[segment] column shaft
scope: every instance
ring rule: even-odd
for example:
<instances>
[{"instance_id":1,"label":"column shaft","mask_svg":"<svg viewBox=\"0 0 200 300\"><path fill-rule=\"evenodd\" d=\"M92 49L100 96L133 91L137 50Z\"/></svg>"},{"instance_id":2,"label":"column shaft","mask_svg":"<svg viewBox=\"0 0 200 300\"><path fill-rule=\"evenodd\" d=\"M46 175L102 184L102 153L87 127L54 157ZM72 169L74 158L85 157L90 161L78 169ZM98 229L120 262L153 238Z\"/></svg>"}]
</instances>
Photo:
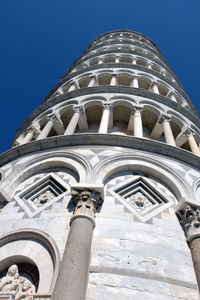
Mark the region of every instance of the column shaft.
<instances>
[{"instance_id":1,"label":"column shaft","mask_svg":"<svg viewBox=\"0 0 200 300\"><path fill-rule=\"evenodd\" d=\"M52 118L51 117L39 135L37 139L38 140L40 140L46 138L48 135L53 126L54 123Z\"/></svg>"},{"instance_id":2,"label":"column shaft","mask_svg":"<svg viewBox=\"0 0 200 300\"><path fill-rule=\"evenodd\" d=\"M152 88L154 93L159 94L159 90L157 84L154 84Z\"/></svg>"},{"instance_id":3,"label":"column shaft","mask_svg":"<svg viewBox=\"0 0 200 300\"><path fill-rule=\"evenodd\" d=\"M170 122L168 119L164 119L163 124L163 128L165 139L167 144L174 146L176 146L173 134L171 129Z\"/></svg>"},{"instance_id":4,"label":"column shaft","mask_svg":"<svg viewBox=\"0 0 200 300\"><path fill-rule=\"evenodd\" d=\"M31 141L34 135L34 130L30 128L28 132L24 138L21 144L23 144L27 143Z\"/></svg>"},{"instance_id":5,"label":"column shaft","mask_svg":"<svg viewBox=\"0 0 200 300\"><path fill-rule=\"evenodd\" d=\"M117 79L116 75L112 75L111 81L110 84L111 86L115 86L117 83Z\"/></svg>"},{"instance_id":6,"label":"column shaft","mask_svg":"<svg viewBox=\"0 0 200 300\"><path fill-rule=\"evenodd\" d=\"M88 87L90 87L94 86L96 81L95 77L92 77L88 85Z\"/></svg>"},{"instance_id":7,"label":"column shaft","mask_svg":"<svg viewBox=\"0 0 200 300\"><path fill-rule=\"evenodd\" d=\"M196 155L200 156L200 151L195 139L193 135L191 133L188 137L188 140L192 153Z\"/></svg>"},{"instance_id":8,"label":"column shaft","mask_svg":"<svg viewBox=\"0 0 200 300\"><path fill-rule=\"evenodd\" d=\"M92 222L86 218L79 217L73 220L71 226L65 250L63 256L62 262L60 266L59 272L54 291L51 300L84 300L85 298L87 288L88 276L90 260L90 254L92 237L93 231L94 226Z\"/></svg>"},{"instance_id":9,"label":"column shaft","mask_svg":"<svg viewBox=\"0 0 200 300\"><path fill-rule=\"evenodd\" d=\"M64 133L64 135L70 135L74 134L76 128L80 117L80 111L75 111L75 112L68 125Z\"/></svg>"},{"instance_id":10,"label":"column shaft","mask_svg":"<svg viewBox=\"0 0 200 300\"><path fill-rule=\"evenodd\" d=\"M110 112L110 107L106 105L105 104L103 111L101 120L99 128L99 133L103 134L106 133L107 133L108 129L109 120Z\"/></svg>"},{"instance_id":11,"label":"column shaft","mask_svg":"<svg viewBox=\"0 0 200 300\"><path fill-rule=\"evenodd\" d=\"M68 91L69 92L76 90L75 89L75 85L76 84L72 83Z\"/></svg>"},{"instance_id":12,"label":"column shaft","mask_svg":"<svg viewBox=\"0 0 200 300\"><path fill-rule=\"evenodd\" d=\"M133 121L134 125L134 136L137 137L143 137L143 129L142 122L141 113L140 109L136 109L133 116L134 122Z\"/></svg>"},{"instance_id":13,"label":"column shaft","mask_svg":"<svg viewBox=\"0 0 200 300\"><path fill-rule=\"evenodd\" d=\"M196 275L198 286L200 290L200 237L196 237L198 238L195 238L189 243L192 256L194 267Z\"/></svg>"},{"instance_id":14,"label":"column shaft","mask_svg":"<svg viewBox=\"0 0 200 300\"><path fill-rule=\"evenodd\" d=\"M138 79L137 78L133 78L132 84L134 88L139 88Z\"/></svg>"}]
</instances>

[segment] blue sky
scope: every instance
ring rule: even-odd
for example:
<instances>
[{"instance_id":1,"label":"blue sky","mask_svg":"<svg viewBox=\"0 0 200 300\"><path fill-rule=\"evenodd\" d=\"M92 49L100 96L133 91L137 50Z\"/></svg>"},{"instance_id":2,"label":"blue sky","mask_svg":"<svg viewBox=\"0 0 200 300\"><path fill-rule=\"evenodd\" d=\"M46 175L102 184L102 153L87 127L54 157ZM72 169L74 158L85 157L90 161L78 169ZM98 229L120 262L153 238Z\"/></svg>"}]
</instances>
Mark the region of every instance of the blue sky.
<instances>
[{"instance_id":1,"label":"blue sky","mask_svg":"<svg viewBox=\"0 0 200 300\"><path fill-rule=\"evenodd\" d=\"M141 32L153 40L157 45L174 72L181 82L186 92L200 114L200 78L199 74L200 66L200 0L194 0L107 0L87 0L83 1L59 0L0 0L0 35L1 39L0 56L1 108L0 126L1 130L1 139L0 152L6 151L9 147L16 131L25 118L40 104L48 92L76 59L80 56L86 46L99 35L114 29L127 29Z\"/></svg>"}]
</instances>

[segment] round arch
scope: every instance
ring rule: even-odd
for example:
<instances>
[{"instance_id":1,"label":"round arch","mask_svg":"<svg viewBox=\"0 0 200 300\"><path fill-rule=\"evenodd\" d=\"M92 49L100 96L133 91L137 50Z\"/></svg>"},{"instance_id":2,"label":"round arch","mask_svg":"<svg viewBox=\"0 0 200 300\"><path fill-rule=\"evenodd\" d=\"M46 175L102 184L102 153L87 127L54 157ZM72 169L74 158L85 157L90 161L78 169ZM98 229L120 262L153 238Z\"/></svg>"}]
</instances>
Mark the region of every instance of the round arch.
<instances>
[{"instance_id":1,"label":"round arch","mask_svg":"<svg viewBox=\"0 0 200 300\"><path fill-rule=\"evenodd\" d=\"M193 194L192 190L181 176L166 164L155 159L155 157L147 157L144 153L141 157L141 155L129 155L125 154L123 155L121 154L105 160L97 165L93 171L93 175L92 177L94 182L102 183L106 183L109 177L118 172L129 170L130 171L134 171L146 174L146 175L150 174L164 183L173 193L176 197L179 202L184 197L188 198Z\"/></svg>"},{"instance_id":2,"label":"round arch","mask_svg":"<svg viewBox=\"0 0 200 300\"><path fill-rule=\"evenodd\" d=\"M35 230L28 229L22 230L15 231L5 235L0 238L0 271L4 270L13 264L26 263L33 264L31 265L36 266L39 272L39 278L38 293L47 293L53 290L58 273L60 259L59 252L55 243L49 236L40 230Z\"/></svg>"}]
</instances>

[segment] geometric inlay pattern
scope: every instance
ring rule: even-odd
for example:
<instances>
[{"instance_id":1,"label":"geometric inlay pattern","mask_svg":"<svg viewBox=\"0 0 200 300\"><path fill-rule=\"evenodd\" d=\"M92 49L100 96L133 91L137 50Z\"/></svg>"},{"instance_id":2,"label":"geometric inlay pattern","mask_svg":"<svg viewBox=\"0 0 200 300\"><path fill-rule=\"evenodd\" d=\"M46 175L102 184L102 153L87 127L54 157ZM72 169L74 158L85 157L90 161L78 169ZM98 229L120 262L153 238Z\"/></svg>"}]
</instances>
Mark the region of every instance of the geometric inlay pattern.
<instances>
[{"instance_id":1,"label":"geometric inlay pattern","mask_svg":"<svg viewBox=\"0 0 200 300\"><path fill-rule=\"evenodd\" d=\"M69 185L64 182L60 177L53 173L48 173L47 175L41 178L35 182L32 185L28 185L28 187L19 193L14 196L16 201L26 213L29 217L33 217L56 202L63 199L64 196L69 193Z\"/></svg>"},{"instance_id":2,"label":"geometric inlay pattern","mask_svg":"<svg viewBox=\"0 0 200 300\"><path fill-rule=\"evenodd\" d=\"M130 178L123 182L110 189L109 188L109 192L125 206L128 211L133 213L140 221L145 222L149 220L154 217L161 212L166 209L174 203L171 198L161 192L158 187L153 184L150 179L139 176L134 176L134 178Z\"/></svg>"}]
</instances>

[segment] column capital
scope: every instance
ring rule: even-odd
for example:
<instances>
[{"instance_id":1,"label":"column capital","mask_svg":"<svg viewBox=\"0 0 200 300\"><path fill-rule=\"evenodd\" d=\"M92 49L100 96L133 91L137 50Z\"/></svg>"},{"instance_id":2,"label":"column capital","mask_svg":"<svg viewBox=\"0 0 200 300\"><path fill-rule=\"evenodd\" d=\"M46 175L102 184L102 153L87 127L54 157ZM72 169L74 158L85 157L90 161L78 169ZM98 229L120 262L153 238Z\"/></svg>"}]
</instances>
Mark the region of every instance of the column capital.
<instances>
[{"instance_id":1,"label":"column capital","mask_svg":"<svg viewBox=\"0 0 200 300\"><path fill-rule=\"evenodd\" d=\"M26 129L26 133L29 133L30 132L34 134L39 134L40 132L39 128L38 128L34 125L33 124Z\"/></svg>"},{"instance_id":2,"label":"column capital","mask_svg":"<svg viewBox=\"0 0 200 300\"><path fill-rule=\"evenodd\" d=\"M141 105L134 105L132 111L133 113L138 110L141 111L143 110L143 106Z\"/></svg>"},{"instance_id":3,"label":"column capital","mask_svg":"<svg viewBox=\"0 0 200 300\"><path fill-rule=\"evenodd\" d=\"M74 114L75 113L80 113L78 114L84 113L84 109L83 106L79 105L77 105L73 107Z\"/></svg>"},{"instance_id":4,"label":"column capital","mask_svg":"<svg viewBox=\"0 0 200 300\"><path fill-rule=\"evenodd\" d=\"M162 114L160 118L160 122L162 122L166 120L170 122L171 120L171 116L170 116L166 114Z\"/></svg>"},{"instance_id":5,"label":"column capital","mask_svg":"<svg viewBox=\"0 0 200 300\"><path fill-rule=\"evenodd\" d=\"M47 115L47 120L49 121L53 121L53 122L57 120L57 117L54 113L52 114Z\"/></svg>"},{"instance_id":6,"label":"column capital","mask_svg":"<svg viewBox=\"0 0 200 300\"><path fill-rule=\"evenodd\" d=\"M73 217L71 219L70 224L76 218L81 217L89 219L93 224L94 227L95 225L95 220L94 222L96 211L101 205L103 201L101 197L101 196L100 192L84 188L82 189L72 189L71 194L73 203L75 206L73 213Z\"/></svg>"},{"instance_id":7,"label":"column capital","mask_svg":"<svg viewBox=\"0 0 200 300\"><path fill-rule=\"evenodd\" d=\"M177 215L180 223L183 228L184 231L188 241L190 241L194 238L196 237L200 237L200 206L194 205L190 203L185 202L183 206L179 208L176 212Z\"/></svg>"},{"instance_id":8,"label":"column capital","mask_svg":"<svg viewBox=\"0 0 200 300\"><path fill-rule=\"evenodd\" d=\"M107 102L103 103L102 104L103 109L106 109L111 110L113 106L113 104L111 103L105 103Z\"/></svg>"},{"instance_id":9,"label":"column capital","mask_svg":"<svg viewBox=\"0 0 200 300\"><path fill-rule=\"evenodd\" d=\"M188 136L192 136L190 135L194 136L195 135L195 131L189 127L185 130L184 135Z\"/></svg>"}]
</instances>

